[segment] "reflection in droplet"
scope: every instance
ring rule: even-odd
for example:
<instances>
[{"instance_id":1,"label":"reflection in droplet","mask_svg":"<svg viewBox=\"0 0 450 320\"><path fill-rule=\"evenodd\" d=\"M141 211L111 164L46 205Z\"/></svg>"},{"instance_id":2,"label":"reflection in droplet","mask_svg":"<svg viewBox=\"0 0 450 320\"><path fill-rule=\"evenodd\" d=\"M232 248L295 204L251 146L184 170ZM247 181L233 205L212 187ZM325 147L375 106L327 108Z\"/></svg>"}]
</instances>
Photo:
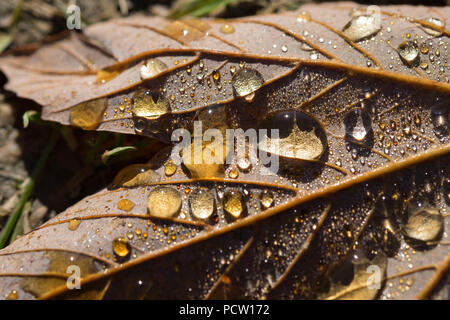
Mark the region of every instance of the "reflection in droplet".
<instances>
[{"instance_id":1,"label":"reflection in droplet","mask_svg":"<svg viewBox=\"0 0 450 320\"><path fill-rule=\"evenodd\" d=\"M168 99L163 95L159 93L146 89L141 88L134 93L133 97L132 112L135 117L144 118L149 120L153 120L157 119L170 111L170 104Z\"/></svg>"},{"instance_id":2,"label":"reflection in droplet","mask_svg":"<svg viewBox=\"0 0 450 320\"><path fill-rule=\"evenodd\" d=\"M235 219L239 219L242 215L246 210L246 204L243 196L241 192L236 190L232 190L234 191L229 191L225 193L223 200L223 207L225 212Z\"/></svg>"},{"instance_id":3,"label":"reflection in droplet","mask_svg":"<svg viewBox=\"0 0 450 320\"><path fill-rule=\"evenodd\" d=\"M372 125L370 116L365 110L361 109L357 109L351 111L347 113L344 119L345 130L346 134L346 138L354 142L364 142L368 137L372 130Z\"/></svg>"},{"instance_id":4,"label":"reflection in droplet","mask_svg":"<svg viewBox=\"0 0 450 320\"><path fill-rule=\"evenodd\" d=\"M168 68L166 64L160 60L158 59L149 59L141 66L140 71L140 76L142 80L148 79L154 77L164 71Z\"/></svg>"},{"instance_id":5,"label":"reflection in droplet","mask_svg":"<svg viewBox=\"0 0 450 320\"><path fill-rule=\"evenodd\" d=\"M194 217L198 219L207 219L211 217L214 212L215 208L215 199L213 190L204 189L200 189L191 193L190 198L189 196L189 201L191 212Z\"/></svg>"},{"instance_id":6,"label":"reflection in droplet","mask_svg":"<svg viewBox=\"0 0 450 320\"><path fill-rule=\"evenodd\" d=\"M180 195L178 191L170 187L160 186L162 187L157 187L150 192L147 201L147 205L150 215L158 217L167 218L172 217L178 213L180 209L182 204Z\"/></svg>"},{"instance_id":7,"label":"reflection in droplet","mask_svg":"<svg viewBox=\"0 0 450 320\"><path fill-rule=\"evenodd\" d=\"M270 136L271 129L278 129L279 134L279 138L275 139L269 136L263 137L259 144L260 150L281 156L281 157L298 159L303 160L318 160L327 148L327 139L324 130L317 120L302 112L296 111L284 111L268 117L263 121L262 128L267 129Z\"/></svg>"},{"instance_id":8,"label":"reflection in droplet","mask_svg":"<svg viewBox=\"0 0 450 320\"><path fill-rule=\"evenodd\" d=\"M80 224L81 224L81 220L79 219L72 219L69 221L68 228L69 230L73 231L77 230Z\"/></svg>"},{"instance_id":9,"label":"reflection in droplet","mask_svg":"<svg viewBox=\"0 0 450 320\"><path fill-rule=\"evenodd\" d=\"M118 172L113 181L113 185L117 187L127 187L146 186L154 182L158 182L160 180L160 176L155 172L151 170L151 166L144 164L134 164L136 165L131 165L124 168Z\"/></svg>"},{"instance_id":10,"label":"reflection in droplet","mask_svg":"<svg viewBox=\"0 0 450 320\"><path fill-rule=\"evenodd\" d=\"M418 58L419 54L419 50L418 46L415 42L411 41L406 41L399 45L397 50L399 54L403 61L404 61L408 64L411 64Z\"/></svg>"},{"instance_id":11,"label":"reflection in droplet","mask_svg":"<svg viewBox=\"0 0 450 320\"><path fill-rule=\"evenodd\" d=\"M130 246L126 239L123 239L119 237L120 238L115 238L112 243L112 248L115 255L121 258L123 258L129 255L130 251Z\"/></svg>"},{"instance_id":12,"label":"reflection in droplet","mask_svg":"<svg viewBox=\"0 0 450 320\"><path fill-rule=\"evenodd\" d=\"M449 112L448 113L449 104L448 100L442 100L442 101L435 103L431 108L431 117L434 130L435 134L438 136L445 136L448 132Z\"/></svg>"},{"instance_id":13,"label":"reflection in droplet","mask_svg":"<svg viewBox=\"0 0 450 320\"><path fill-rule=\"evenodd\" d=\"M343 32L350 40L354 41L358 41L373 35L377 33L381 29L381 25L379 21L375 15L358 15L360 16L353 17L349 23L343 28Z\"/></svg>"},{"instance_id":14,"label":"reflection in droplet","mask_svg":"<svg viewBox=\"0 0 450 320\"><path fill-rule=\"evenodd\" d=\"M232 79L232 85L235 92L237 96L244 97L249 96L257 90L264 84L264 80L261 74L257 70L249 68L245 68L238 70Z\"/></svg>"},{"instance_id":15,"label":"reflection in droplet","mask_svg":"<svg viewBox=\"0 0 450 320\"><path fill-rule=\"evenodd\" d=\"M81 128L85 130L92 130L98 127L101 122L103 114L106 108L107 100L106 98L99 98L101 99L90 100L92 101L83 102L75 106L71 107L70 112L70 123Z\"/></svg>"},{"instance_id":16,"label":"reflection in droplet","mask_svg":"<svg viewBox=\"0 0 450 320\"><path fill-rule=\"evenodd\" d=\"M274 202L274 197L272 192L270 191L263 191L259 196L260 201L263 208L266 209L272 206Z\"/></svg>"},{"instance_id":17,"label":"reflection in droplet","mask_svg":"<svg viewBox=\"0 0 450 320\"><path fill-rule=\"evenodd\" d=\"M121 199L118 203L117 208L118 206L118 209L128 212L132 210L134 208L135 204L135 203L127 199Z\"/></svg>"},{"instance_id":18,"label":"reflection in droplet","mask_svg":"<svg viewBox=\"0 0 450 320\"><path fill-rule=\"evenodd\" d=\"M408 220L405 226L405 233L409 238L420 241L424 242L431 241L438 239L442 233L443 229L443 218L441 214L436 210L432 208L419 208L409 214Z\"/></svg>"}]
</instances>

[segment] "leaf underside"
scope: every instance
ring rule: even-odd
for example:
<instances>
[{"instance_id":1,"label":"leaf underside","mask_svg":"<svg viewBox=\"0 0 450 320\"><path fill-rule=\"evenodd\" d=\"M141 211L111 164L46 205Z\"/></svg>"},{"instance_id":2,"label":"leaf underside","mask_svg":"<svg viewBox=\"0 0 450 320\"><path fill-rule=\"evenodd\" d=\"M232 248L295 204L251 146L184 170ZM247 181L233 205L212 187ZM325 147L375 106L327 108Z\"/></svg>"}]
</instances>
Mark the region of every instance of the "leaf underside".
<instances>
[{"instance_id":1,"label":"leaf underside","mask_svg":"<svg viewBox=\"0 0 450 320\"><path fill-rule=\"evenodd\" d=\"M7 89L43 105L43 119L77 125L75 110L89 110L101 107L98 122L83 128L147 135L167 142L176 128L192 128L194 120L202 119L207 126L217 124L217 119L204 117L204 109L219 114L228 128L263 129L268 122L283 129L278 114L298 114L313 119L325 136L324 148L319 159L311 161L281 157L280 171L267 176L267 168L260 162L235 174L237 158L216 175L197 177L185 166L178 166L175 173L166 174L170 148L157 154L149 164L159 178L138 186L110 186L69 208L36 230L20 238L0 252L0 297L37 298L225 298L256 299L379 298L383 299L448 298L445 288L450 262L448 237L450 180L449 165L448 108L450 101L448 52L450 8L402 7L381 7L381 29L368 37L352 41L343 31L351 18L359 16L354 4L303 6L299 11L280 15L258 16L226 21L204 20L173 22L158 18L131 17L94 25L67 39L43 47L30 56L1 58L0 67L8 77ZM160 218L149 215L147 205L149 194L162 186L175 189L181 200L181 208L175 218ZM138 119L132 110L138 92L144 88L167 98L171 109L157 119ZM251 99L240 98L232 79L243 68L257 70L265 81ZM411 218L423 209L434 214L425 217L438 222L430 226L443 229L432 239L417 241L411 235ZM214 197L214 218L206 221L195 219L189 202L199 189L211 191ZM245 209L236 220L223 209L230 190L242 196ZM367 289L365 269L372 265L382 270L381 289ZM81 290L68 290L66 284L70 264L81 268ZM158 59L166 68L142 81L141 69L151 59ZM401 43L415 41L420 51L411 64L401 56ZM130 253L121 258L112 249L116 238L125 238ZM348 131L353 125L364 132L366 138L356 141ZM444 23L443 29L426 23L431 16ZM261 199L268 194L274 202L265 208ZM349 123L353 115L363 118L362 124ZM136 121L143 121L144 130L136 130Z\"/></svg>"}]
</instances>

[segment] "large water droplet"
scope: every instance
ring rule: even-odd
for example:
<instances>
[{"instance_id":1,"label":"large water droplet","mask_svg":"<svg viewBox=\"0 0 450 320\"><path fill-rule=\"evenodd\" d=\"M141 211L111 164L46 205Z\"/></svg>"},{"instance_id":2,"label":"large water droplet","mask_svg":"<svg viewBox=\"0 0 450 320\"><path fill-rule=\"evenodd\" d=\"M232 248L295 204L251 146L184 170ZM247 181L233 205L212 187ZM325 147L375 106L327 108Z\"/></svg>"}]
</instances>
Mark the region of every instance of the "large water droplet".
<instances>
[{"instance_id":1,"label":"large water droplet","mask_svg":"<svg viewBox=\"0 0 450 320\"><path fill-rule=\"evenodd\" d=\"M417 44L415 42L411 41L406 41L399 45L397 50L399 55L402 59L404 61L408 64L412 64L418 58L419 54L419 48Z\"/></svg>"},{"instance_id":2,"label":"large water droplet","mask_svg":"<svg viewBox=\"0 0 450 320\"><path fill-rule=\"evenodd\" d=\"M152 170L150 165L142 164L135 164L126 167L119 171L115 177L113 181L113 185L117 187L127 187L146 186L152 183L160 181L160 176Z\"/></svg>"},{"instance_id":3,"label":"large water droplet","mask_svg":"<svg viewBox=\"0 0 450 320\"><path fill-rule=\"evenodd\" d=\"M83 102L75 106L70 109L70 123L81 128L85 130L92 130L98 127L102 119L103 113L106 108L107 100L106 98L99 98L101 99L90 100L92 101Z\"/></svg>"},{"instance_id":4,"label":"large water droplet","mask_svg":"<svg viewBox=\"0 0 450 320\"><path fill-rule=\"evenodd\" d=\"M129 255L130 251L130 246L127 240L119 237L120 238L115 238L112 243L112 248L115 255L120 258L123 258Z\"/></svg>"},{"instance_id":5,"label":"large water droplet","mask_svg":"<svg viewBox=\"0 0 450 320\"><path fill-rule=\"evenodd\" d=\"M417 208L412 212L410 213L404 230L406 235L410 238L415 240L424 242L431 241L438 239L442 233L443 229L443 217L438 211L433 208Z\"/></svg>"},{"instance_id":6,"label":"large water droplet","mask_svg":"<svg viewBox=\"0 0 450 320\"><path fill-rule=\"evenodd\" d=\"M191 212L194 217L198 219L206 219L210 218L213 214L215 209L215 198L213 190L204 189L202 188L191 193L189 200Z\"/></svg>"},{"instance_id":7,"label":"large water droplet","mask_svg":"<svg viewBox=\"0 0 450 320\"><path fill-rule=\"evenodd\" d=\"M349 23L343 28L343 32L350 40L354 41L358 41L373 35L377 33L381 29L381 25L379 21L375 15L358 15L360 16L353 17Z\"/></svg>"},{"instance_id":8,"label":"large water droplet","mask_svg":"<svg viewBox=\"0 0 450 320\"><path fill-rule=\"evenodd\" d=\"M448 134L448 129L449 117L450 115L448 111L450 102L447 100L443 100L436 103L431 107L431 117L434 130L437 136L444 136Z\"/></svg>"},{"instance_id":9,"label":"large water droplet","mask_svg":"<svg viewBox=\"0 0 450 320\"><path fill-rule=\"evenodd\" d=\"M169 101L166 97L159 93L146 89L139 89L134 93L133 97L132 112L135 117L144 118L150 120L154 120L169 112L170 112L170 105Z\"/></svg>"},{"instance_id":10,"label":"large water droplet","mask_svg":"<svg viewBox=\"0 0 450 320\"><path fill-rule=\"evenodd\" d=\"M80 224L81 224L81 220L79 219L72 219L69 221L68 228L69 230L73 231L77 230Z\"/></svg>"},{"instance_id":11,"label":"large water droplet","mask_svg":"<svg viewBox=\"0 0 450 320\"><path fill-rule=\"evenodd\" d=\"M270 191L263 191L259 196L260 201L263 208L266 209L272 206L274 202L274 197L272 192Z\"/></svg>"},{"instance_id":12,"label":"large water droplet","mask_svg":"<svg viewBox=\"0 0 450 320\"><path fill-rule=\"evenodd\" d=\"M134 208L135 204L135 203L127 199L121 199L118 203L117 208L118 206L118 209L128 212L132 210Z\"/></svg>"},{"instance_id":13,"label":"large water droplet","mask_svg":"<svg viewBox=\"0 0 450 320\"><path fill-rule=\"evenodd\" d=\"M150 215L158 217L167 218L173 217L175 215L179 212L182 203L180 195L178 191L170 187L160 186L162 187L157 187L150 192L147 201L147 205Z\"/></svg>"},{"instance_id":14,"label":"large water droplet","mask_svg":"<svg viewBox=\"0 0 450 320\"><path fill-rule=\"evenodd\" d=\"M264 80L261 74L257 70L249 68L244 68L238 70L232 79L232 85L235 92L237 96L243 97L248 96L255 92L257 90L264 84Z\"/></svg>"},{"instance_id":15,"label":"large water droplet","mask_svg":"<svg viewBox=\"0 0 450 320\"><path fill-rule=\"evenodd\" d=\"M237 190L233 190L231 191L227 191L224 196L223 201L223 207L225 212L229 214L232 218L237 219L241 217L244 213L246 210L246 204L243 196L241 192Z\"/></svg>"},{"instance_id":16,"label":"large water droplet","mask_svg":"<svg viewBox=\"0 0 450 320\"><path fill-rule=\"evenodd\" d=\"M220 33L221 32L225 34L231 34L235 32L235 28L230 24L225 23L227 24L222 25L220 29Z\"/></svg>"},{"instance_id":17,"label":"large water droplet","mask_svg":"<svg viewBox=\"0 0 450 320\"><path fill-rule=\"evenodd\" d=\"M421 23L421 27L426 33L435 37L442 35L445 25L444 21L434 17L430 17L426 19L425 18L425 23Z\"/></svg>"},{"instance_id":18,"label":"large water droplet","mask_svg":"<svg viewBox=\"0 0 450 320\"><path fill-rule=\"evenodd\" d=\"M270 116L264 120L261 127L268 130L268 135L263 137L259 144L259 148L263 151L278 155L282 157L304 160L318 160L327 148L327 140L325 132L319 122L310 116L300 111L283 111ZM278 129L279 135L278 139L271 137L271 129Z\"/></svg>"},{"instance_id":19,"label":"large water droplet","mask_svg":"<svg viewBox=\"0 0 450 320\"><path fill-rule=\"evenodd\" d=\"M168 68L166 64L160 60L158 59L149 59L141 66L140 71L140 76L142 80L148 79L154 77L164 71Z\"/></svg>"},{"instance_id":20,"label":"large water droplet","mask_svg":"<svg viewBox=\"0 0 450 320\"><path fill-rule=\"evenodd\" d=\"M361 109L356 109L347 113L344 119L345 130L346 134L346 138L352 141L357 143L364 142L369 136L372 130L372 125L370 116L365 110Z\"/></svg>"}]
</instances>

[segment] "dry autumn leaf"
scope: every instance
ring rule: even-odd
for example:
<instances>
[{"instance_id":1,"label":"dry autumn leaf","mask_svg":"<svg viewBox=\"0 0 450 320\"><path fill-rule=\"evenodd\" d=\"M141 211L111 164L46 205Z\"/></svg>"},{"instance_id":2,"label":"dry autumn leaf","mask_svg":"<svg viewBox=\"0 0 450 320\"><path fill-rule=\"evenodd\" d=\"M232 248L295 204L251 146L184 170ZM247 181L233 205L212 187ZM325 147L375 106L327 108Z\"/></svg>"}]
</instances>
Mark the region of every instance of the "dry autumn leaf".
<instances>
[{"instance_id":1,"label":"dry autumn leaf","mask_svg":"<svg viewBox=\"0 0 450 320\"><path fill-rule=\"evenodd\" d=\"M450 96L448 51L450 8L381 7L380 26L366 8L345 3L338 5L303 6L298 12L223 21L211 20L168 21L160 18L132 17L94 25L68 39L43 47L29 57L3 57L0 67L9 78L8 89L43 105L43 118L90 129L149 135L168 142L175 128L192 129L194 120L202 120L204 128L279 129L280 138L265 135L258 147L280 157L280 170L273 172L260 161L250 164L226 146L233 159L230 165L192 166L183 154L181 166L169 161L170 149L159 152L150 163L124 168L107 189L88 197L0 252L0 296L12 298L326 298L448 298L445 288L450 262L448 237L450 184L448 123ZM69 265L81 268L81 290L69 290L66 283Z\"/></svg>"}]
</instances>

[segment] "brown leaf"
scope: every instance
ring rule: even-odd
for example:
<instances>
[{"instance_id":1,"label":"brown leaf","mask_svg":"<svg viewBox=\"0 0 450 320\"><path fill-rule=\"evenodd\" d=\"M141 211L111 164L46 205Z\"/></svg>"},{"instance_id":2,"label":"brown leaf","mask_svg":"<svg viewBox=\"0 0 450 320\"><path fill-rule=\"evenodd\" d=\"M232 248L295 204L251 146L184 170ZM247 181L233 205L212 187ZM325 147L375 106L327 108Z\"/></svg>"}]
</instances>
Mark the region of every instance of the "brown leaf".
<instances>
[{"instance_id":1,"label":"brown leaf","mask_svg":"<svg viewBox=\"0 0 450 320\"><path fill-rule=\"evenodd\" d=\"M94 127L82 117L87 100L91 109L88 121L103 113L98 129L154 136L169 141L174 128L192 128L193 120L201 120L207 128L280 129L280 170L270 175L261 161L249 167L242 166L236 153L231 165L204 169L169 163L169 149L157 155L150 165L158 174L158 179L147 165L125 169L111 187L82 201L0 252L0 296L26 298L74 297L80 293L66 288L67 265L80 265L83 293L90 297L181 298L369 298L447 298L441 289L450 265L448 250L449 161L448 112L450 88L448 77L448 31L427 18L436 17L446 26L449 8L382 7L381 27L358 40L351 23L359 23L365 12L351 11L352 3L337 5L303 6L299 12L226 21L194 21L171 22L158 18L130 18L94 25L78 36L45 47L29 57L3 58L0 65L10 80L7 88L44 105L43 117L66 124L81 124L86 130ZM367 293L367 274L360 271L371 264L380 266L380 290ZM207 220L194 218L212 214ZM269 135L264 141L275 142Z\"/></svg>"}]
</instances>

